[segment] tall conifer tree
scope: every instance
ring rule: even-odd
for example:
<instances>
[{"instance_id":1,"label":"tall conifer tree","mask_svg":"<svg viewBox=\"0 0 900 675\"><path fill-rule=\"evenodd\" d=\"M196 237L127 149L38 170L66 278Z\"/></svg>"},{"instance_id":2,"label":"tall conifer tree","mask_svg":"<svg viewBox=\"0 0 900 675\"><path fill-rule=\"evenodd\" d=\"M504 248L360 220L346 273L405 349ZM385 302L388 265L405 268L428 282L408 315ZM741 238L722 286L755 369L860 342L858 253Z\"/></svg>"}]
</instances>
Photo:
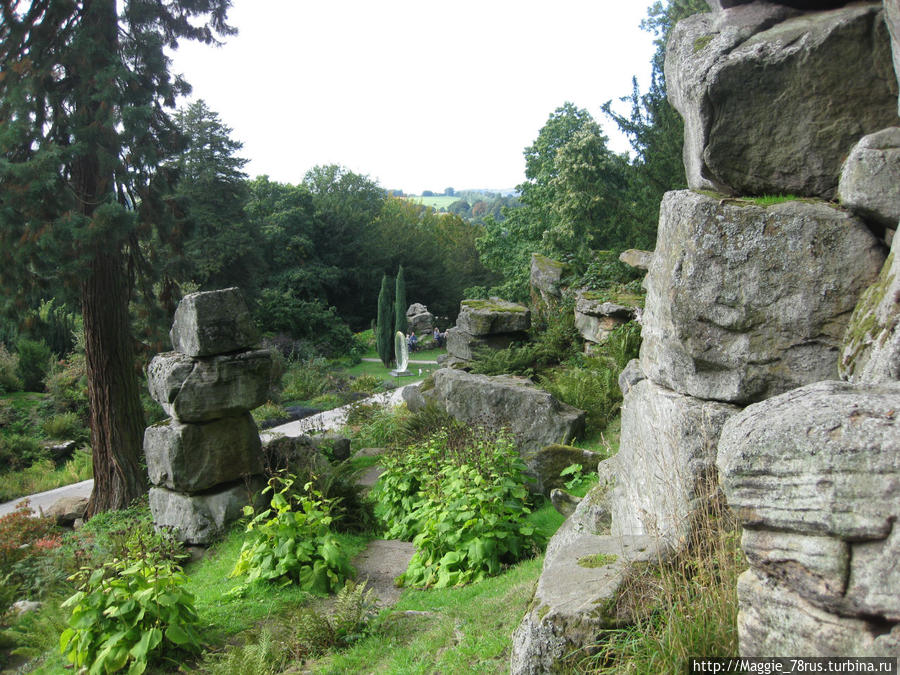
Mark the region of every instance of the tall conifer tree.
<instances>
[{"instance_id":1,"label":"tall conifer tree","mask_svg":"<svg viewBox=\"0 0 900 675\"><path fill-rule=\"evenodd\" d=\"M393 351L393 300L390 281L385 274L382 279L381 287L378 298L376 326L376 351L385 367L389 367L392 359Z\"/></svg>"},{"instance_id":2,"label":"tall conifer tree","mask_svg":"<svg viewBox=\"0 0 900 675\"><path fill-rule=\"evenodd\" d=\"M79 294L84 323L94 475L95 482L87 513L124 507L147 489L140 458L144 423L138 387L128 308L136 272L143 261L141 244L154 232L163 241L178 231L167 196L173 177L159 167L183 148L182 140L165 109L174 107L177 95L189 92L187 82L169 75L170 62L163 48L175 48L181 39L216 42L216 36L235 33L226 23L230 0L34 0L30 3L0 0L0 286L7 292L63 282Z\"/></svg>"}]
</instances>

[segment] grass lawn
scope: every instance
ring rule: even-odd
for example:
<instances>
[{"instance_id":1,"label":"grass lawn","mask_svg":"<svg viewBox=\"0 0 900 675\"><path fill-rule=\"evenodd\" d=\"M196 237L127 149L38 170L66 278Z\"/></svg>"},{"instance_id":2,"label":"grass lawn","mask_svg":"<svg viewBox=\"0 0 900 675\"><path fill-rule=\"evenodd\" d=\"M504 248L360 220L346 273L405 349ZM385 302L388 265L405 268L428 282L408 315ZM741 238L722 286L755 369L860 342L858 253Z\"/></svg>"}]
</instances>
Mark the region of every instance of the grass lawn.
<instances>
[{"instance_id":1,"label":"grass lawn","mask_svg":"<svg viewBox=\"0 0 900 675\"><path fill-rule=\"evenodd\" d=\"M373 375L382 379L400 384L406 384L426 376L438 368L436 364L409 364L408 369L412 376L398 378L390 375L390 369L385 368L381 362L367 362L365 361L349 368L341 369L340 372L352 377L357 377L363 375ZM419 372L420 368L422 372L420 376Z\"/></svg>"}]
</instances>

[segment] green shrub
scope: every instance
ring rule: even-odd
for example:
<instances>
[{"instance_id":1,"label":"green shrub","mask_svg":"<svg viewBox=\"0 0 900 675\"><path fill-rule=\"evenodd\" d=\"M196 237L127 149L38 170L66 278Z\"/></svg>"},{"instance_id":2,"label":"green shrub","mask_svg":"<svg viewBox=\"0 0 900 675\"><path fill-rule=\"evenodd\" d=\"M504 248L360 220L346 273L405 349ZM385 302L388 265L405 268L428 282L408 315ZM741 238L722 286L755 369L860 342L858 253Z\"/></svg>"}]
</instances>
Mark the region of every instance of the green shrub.
<instances>
[{"instance_id":1,"label":"green shrub","mask_svg":"<svg viewBox=\"0 0 900 675\"><path fill-rule=\"evenodd\" d=\"M328 387L330 380L327 365L324 359L313 359L291 365L282 378L283 385L282 396L284 400L308 400L323 393Z\"/></svg>"},{"instance_id":2,"label":"green shrub","mask_svg":"<svg viewBox=\"0 0 900 675\"><path fill-rule=\"evenodd\" d=\"M387 529L386 537L412 536L417 550L400 581L404 585L422 587L447 587L476 581L498 574L504 564L510 564L535 551L540 544L540 537L525 519L529 512L524 474L525 467L507 432L492 432L483 428L462 427L454 430L442 429L423 442L384 458L385 470L372 494L377 501L376 514Z\"/></svg>"},{"instance_id":3,"label":"green shrub","mask_svg":"<svg viewBox=\"0 0 900 675\"><path fill-rule=\"evenodd\" d=\"M85 359L83 354L73 353L68 356L66 360L55 363L50 369L45 379L45 387L57 411L61 412L73 412L86 423L89 416L89 411Z\"/></svg>"},{"instance_id":4,"label":"green shrub","mask_svg":"<svg viewBox=\"0 0 900 675\"><path fill-rule=\"evenodd\" d=\"M285 420L290 417L286 411L279 405L268 400L267 402L251 411L254 420L259 423L269 420Z\"/></svg>"},{"instance_id":5,"label":"green shrub","mask_svg":"<svg viewBox=\"0 0 900 675\"><path fill-rule=\"evenodd\" d=\"M239 558L231 573L231 577L246 576L245 584L238 587L238 593L254 582L265 580L296 584L304 591L326 593L336 590L352 572L347 555L331 532L333 501L324 497L307 482L300 494L292 495L291 490L295 480L291 477L273 477L263 492L272 494L270 507L254 516L247 526L247 539L242 547ZM253 508L248 506L244 508L247 515L253 515Z\"/></svg>"},{"instance_id":6,"label":"green shrub","mask_svg":"<svg viewBox=\"0 0 900 675\"><path fill-rule=\"evenodd\" d=\"M387 447L395 445L404 420L410 416L408 409L402 406L394 408L359 404L353 406L349 412L347 422L350 427L357 427L353 433L355 446L362 448L367 447Z\"/></svg>"},{"instance_id":7,"label":"green shrub","mask_svg":"<svg viewBox=\"0 0 900 675\"><path fill-rule=\"evenodd\" d=\"M10 392L21 391L23 386L22 379L18 376L19 364L19 358L17 354L10 353L2 342L0 342L0 393L6 393Z\"/></svg>"},{"instance_id":8,"label":"green shrub","mask_svg":"<svg viewBox=\"0 0 900 675\"><path fill-rule=\"evenodd\" d=\"M585 411L588 434L605 429L618 413L623 398L618 385L618 376L629 360L637 356L640 344L640 326L634 321L613 331L604 344L597 348L591 357L580 356L576 365L564 367L540 378L541 386L563 402Z\"/></svg>"},{"instance_id":9,"label":"green shrub","mask_svg":"<svg viewBox=\"0 0 900 675\"><path fill-rule=\"evenodd\" d=\"M89 433L76 413L72 412L65 412L46 419L43 424L43 430L49 439L85 441L88 440Z\"/></svg>"},{"instance_id":10,"label":"green shrub","mask_svg":"<svg viewBox=\"0 0 900 675\"><path fill-rule=\"evenodd\" d=\"M17 342L16 349L18 356L18 374L23 383L24 391L44 391L43 381L50 367L51 357L51 351L49 347L43 340L36 341L21 337Z\"/></svg>"},{"instance_id":11,"label":"green shrub","mask_svg":"<svg viewBox=\"0 0 900 675\"><path fill-rule=\"evenodd\" d=\"M310 406L317 409L324 410L329 410L340 407L346 404L346 400L339 394L330 392L328 393L320 394L310 400Z\"/></svg>"},{"instance_id":12,"label":"green shrub","mask_svg":"<svg viewBox=\"0 0 900 675\"><path fill-rule=\"evenodd\" d=\"M0 472L16 471L23 470L31 466L36 462L47 458L47 452L35 438L19 434L11 434L6 436L0 436Z\"/></svg>"},{"instance_id":13,"label":"green shrub","mask_svg":"<svg viewBox=\"0 0 900 675\"><path fill-rule=\"evenodd\" d=\"M343 588L338 592L332 613L324 613L312 608L302 608L294 620L295 628L293 639L292 650L296 659L320 656L330 649L344 648L365 637L370 633L372 621L378 614L377 598L373 597L373 591L366 588L365 582L358 584L348 580Z\"/></svg>"},{"instance_id":14,"label":"green shrub","mask_svg":"<svg viewBox=\"0 0 900 675\"><path fill-rule=\"evenodd\" d=\"M152 556L135 560L113 560L94 570L86 568L71 577L79 584L79 590L61 605L72 610L67 629L60 636L60 650L76 668L88 667L91 673L115 672L130 665L128 673L142 673L149 663L168 657L173 664L178 664L171 656L176 651L201 652L203 644L199 630L200 622L194 606L194 597L184 588L187 578L176 563Z\"/></svg>"},{"instance_id":15,"label":"green shrub","mask_svg":"<svg viewBox=\"0 0 900 675\"><path fill-rule=\"evenodd\" d=\"M16 510L0 518L0 576L5 576L11 572L14 564L29 554L34 543L51 537L59 532L55 522L48 518L37 518L27 499L16 505Z\"/></svg>"},{"instance_id":16,"label":"green shrub","mask_svg":"<svg viewBox=\"0 0 900 675\"><path fill-rule=\"evenodd\" d=\"M269 630L263 629L253 640L236 648L230 649L223 654L206 654L201 664L200 672L210 675L275 675L282 672L287 664L288 652L283 643L275 638Z\"/></svg>"},{"instance_id":17,"label":"green shrub","mask_svg":"<svg viewBox=\"0 0 900 675\"><path fill-rule=\"evenodd\" d=\"M379 389L382 381L377 375L361 375L354 378L350 381L350 390L354 392L373 394Z\"/></svg>"}]
</instances>

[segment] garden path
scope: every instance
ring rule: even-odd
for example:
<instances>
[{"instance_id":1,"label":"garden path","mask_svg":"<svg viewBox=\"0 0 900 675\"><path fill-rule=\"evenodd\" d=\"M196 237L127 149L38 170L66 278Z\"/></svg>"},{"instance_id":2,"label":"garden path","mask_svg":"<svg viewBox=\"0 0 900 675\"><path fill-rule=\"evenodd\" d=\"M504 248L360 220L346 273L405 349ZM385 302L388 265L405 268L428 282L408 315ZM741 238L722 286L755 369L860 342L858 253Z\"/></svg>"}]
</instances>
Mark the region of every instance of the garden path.
<instances>
[{"instance_id":1,"label":"garden path","mask_svg":"<svg viewBox=\"0 0 900 675\"><path fill-rule=\"evenodd\" d=\"M278 434L291 437L318 430L334 430L344 425L350 408L360 402L327 411L264 431L261 436ZM0 516L13 512L17 504L24 499L29 499L31 507L37 512L41 508L46 509L62 497L89 497L93 487L93 479L85 481L20 498L0 504ZM370 397L361 401L368 404L397 405L403 402L402 391L412 383L397 389Z\"/></svg>"}]
</instances>

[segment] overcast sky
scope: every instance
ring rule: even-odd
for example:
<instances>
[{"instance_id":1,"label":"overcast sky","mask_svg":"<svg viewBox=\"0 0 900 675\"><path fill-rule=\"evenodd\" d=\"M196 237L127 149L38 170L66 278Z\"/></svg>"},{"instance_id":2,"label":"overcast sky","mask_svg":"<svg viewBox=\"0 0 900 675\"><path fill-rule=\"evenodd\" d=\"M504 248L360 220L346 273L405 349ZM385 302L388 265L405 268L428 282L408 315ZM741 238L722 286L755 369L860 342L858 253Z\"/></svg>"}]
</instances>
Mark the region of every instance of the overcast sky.
<instances>
[{"instance_id":1,"label":"overcast sky","mask_svg":"<svg viewBox=\"0 0 900 675\"><path fill-rule=\"evenodd\" d=\"M633 75L645 90L649 80L652 36L638 28L650 0L456 0L452 2L429 0L234 0L230 21L240 32L220 48L184 43L174 55L174 71L184 74L194 87L192 99L201 98L234 130L233 137L242 142L249 176L265 174L278 181L296 183L314 165L336 163L377 180L383 186L415 194L427 189L511 188L524 180L523 148L531 144L552 111L568 100L587 110L603 124L613 149L627 151L627 144L603 118L601 104L629 94Z\"/></svg>"}]
</instances>

